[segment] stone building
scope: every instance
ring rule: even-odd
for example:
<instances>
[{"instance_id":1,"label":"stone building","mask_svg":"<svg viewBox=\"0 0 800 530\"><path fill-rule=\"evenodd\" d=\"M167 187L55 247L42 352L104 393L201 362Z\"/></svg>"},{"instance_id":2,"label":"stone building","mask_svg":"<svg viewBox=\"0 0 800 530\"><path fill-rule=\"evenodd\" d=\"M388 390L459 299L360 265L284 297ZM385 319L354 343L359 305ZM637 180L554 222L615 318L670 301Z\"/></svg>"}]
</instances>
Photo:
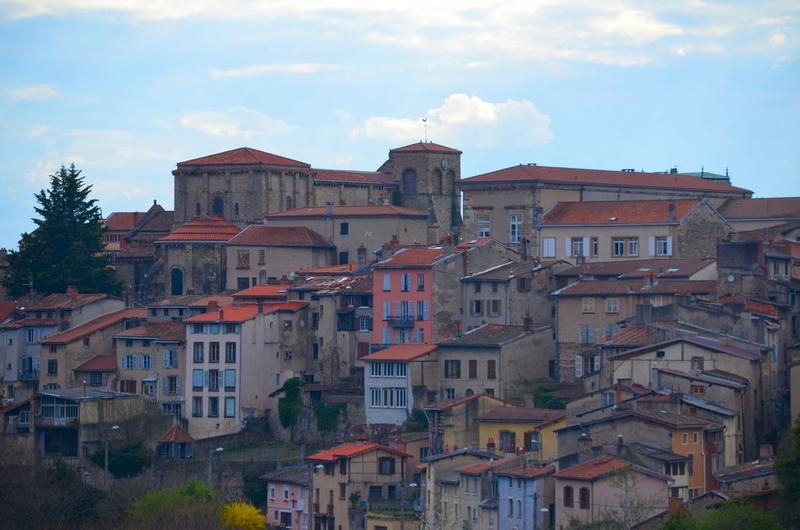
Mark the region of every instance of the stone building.
<instances>
[{"instance_id":1,"label":"stone building","mask_svg":"<svg viewBox=\"0 0 800 530\"><path fill-rule=\"evenodd\" d=\"M458 188L464 192L464 237L491 236L504 243L520 245L527 239L530 243L529 255L540 255L535 229L544 214L559 202L610 201L630 201L705 198L715 207L730 198L746 198L751 196L751 191L720 182L676 173L647 173L630 170L614 171L539 166L535 164L515 166L468 178L458 182Z\"/></svg>"}]
</instances>

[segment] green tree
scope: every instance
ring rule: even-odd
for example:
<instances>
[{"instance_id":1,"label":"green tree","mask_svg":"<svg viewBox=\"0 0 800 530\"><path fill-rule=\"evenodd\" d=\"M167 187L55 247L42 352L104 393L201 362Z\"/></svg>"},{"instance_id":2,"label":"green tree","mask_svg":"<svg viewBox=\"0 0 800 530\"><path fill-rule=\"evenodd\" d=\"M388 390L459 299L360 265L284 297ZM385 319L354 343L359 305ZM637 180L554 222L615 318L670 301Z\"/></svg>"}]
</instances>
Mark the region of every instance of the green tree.
<instances>
[{"instance_id":1,"label":"green tree","mask_svg":"<svg viewBox=\"0 0 800 530\"><path fill-rule=\"evenodd\" d=\"M781 502L779 508L780 518L786 528L800 528L800 523L797 516L800 512L800 415L794 422L788 444L783 447L775 464L775 469L780 485Z\"/></svg>"},{"instance_id":2,"label":"green tree","mask_svg":"<svg viewBox=\"0 0 800 530\"><path fill-rule=\"evenodd\" d=\"M294 439L294 427L296 424L303 407L301 394L300 392L302 385L301 379L293 378L286 381L283 386L284 397L280 398L278 404L278 409L279 421L283 427L292 430L292 436Z\"/></svg>"},{"instance_id":3,"label":"green tree","mask_svg":"<svg viewBox=\"0 0 800 530\"><path fill-rule=\"evenodd\" d=\"M109 449L109 471L116 478L130 478L138 475L152 464L153 459L153 455L152 451L141 445L137 444L124 447ZM104 467L105 463L105 449L101 447L90 457L93 463L100 467Z\"/></svg>"},{"instance_id":4,"label":"green tree","mask_svg":"<svg viewBox=\"0 0 800 530\"><path fill-rule=\"evenodd\" d=\"M701 519L699 526L700 530L729 530L734 529L763 530L779 530L783 529L773 512L762 510L745 502L738 502L734 501L725 503L717 509L711 510L709 514Z\"/></svg>"},{"instance_id":5,"label":"green tree","mask_svg":"<svg viewBox=\"0 0 800 530\"><path fill-rule=\"evenodd\" d=\"M30 282L42 294L64 292L69 285L73 285L83 292L104 292L114 294L121 294L121 284L116 278L103 253L102 235L104 230L101 212L96 199L89 198L93 186L85 184L80 171L73 164L68 168L63 166L54 174L50 176L50 188L34 195L38 204L34 209L38 217L32 218L37 228L31 233L22 234L19 249L8 253L8 274L4 282L13 296L23 295Z\"/></svg>"}]
</instances>

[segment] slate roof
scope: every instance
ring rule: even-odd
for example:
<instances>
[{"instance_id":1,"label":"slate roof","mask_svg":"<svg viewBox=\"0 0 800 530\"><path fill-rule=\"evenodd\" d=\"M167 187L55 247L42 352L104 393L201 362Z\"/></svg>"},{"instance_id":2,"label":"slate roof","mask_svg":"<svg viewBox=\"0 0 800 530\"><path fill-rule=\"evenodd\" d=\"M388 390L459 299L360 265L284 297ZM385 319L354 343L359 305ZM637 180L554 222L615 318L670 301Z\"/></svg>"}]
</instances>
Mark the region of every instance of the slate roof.
<instances>
[{"instance_id":1,"label":"slate roof","mask_svg":"<svg viewBox=\"0 0 800 530\"><path fill-rule=\"evenodd\" d=\"M572 225L610 225L633 224L665 224L679 221L701 201L693 199L686 200L612 201L559 202L543 216L543 226ZM675 211L674 219L670 219L669 210L670 205L674 205Z\"/></svg>"},{"instance_id":2,"label":"slate roof","mask_svg":"<svg viewBox=\"0 0 800 530\"><path fill-rule=\"evenodd\" d=\"M316 232L306 227L287 227L256 225L250 225L229 240L229 245L279 247L320 247L327 248L333 246Z\"/></svg>"},{"instance_id":3,"label":"slate roof","mask_svg":"<svg viewBox=\"0 0 800 530\"><path fill-rule=\"evenodd\" d=\"M540 182L579 185L612 186L622 188L647 188L694 191L701 191L744 194L752 194L750 190L735 187L728 184L680 174L604 170L542 166L525 164L506 168L464 179L458 183L460 187L490 183Z\"/></svg>"},{"instance_id":4,"label":"slate roof","mask_svg":"<svg viewBox=\"0 0 800 530\"><path fill-rule=\"evenodd\" d=\"M225 242L230 240L240 232L239 228L229 221L217 216L212 216L207 218L196 218L188 221L181 225L164 237L158 240L158 242L168 243L175 242Z\"/></svg>"},{"instance_id":5,"label":"slate roof","mask_svg":"<svg viewBox=\"0 0 800 530\"><path fill-rule=\"evenodd\" d=\"M424 211L411 209L392 205L343 205L332 207L332 217L402 217L427 218L428 214ZM267 215L266 219L326 217L326 206L320 207L303 207Z\"/></svg>"},{"instance_id":6,"label":"slate roof","mask_svg":"<svg viewBox=\"0 0 800 530\"><path fill-rule=\"evenodd\" d=\"M464 281L470 282L473 281L490 281L507 282L517 277L526 275L538 270L546 268L548 266L533 260L518 262L512 261L491 267L482 271L460 278Z\"/></svg>"},{"instance_id":7,"label":"slate roof","mask_svg":"<svg viewBox=\"0 0 800 530\"><path fill-rule=\"evenodd\" d=\"M455 154L462 154L462 151L431 142L418 142L401 147L391 149L390 153L397 152L395 153L418 152L434 153Z\"/></svg>"},{"instance_id":8,"label":"slate roof","mask_svg":"<svg viewBox=\"0 0 800 530\"><path fill-rule=\"evenodd\" d=\"M177 164L178 167L187 166L212 165L258 165L281 166L304 168L310 168L309 164L288 158L247 147L241 147L235 149L184 161Z\"/></svg>"},{"instance_id":9,"label":"slate roof","mask_svg":"<svg viewBox=\"0 0 800 530\"><path fill-rule=\"evenodd\" d=\"M532 334L545 328L541 327L530 330L525 330L523 326L515 325L489 324L485 324L458 337L452 338L439 343L439 347L499 347L505 344L519 339Z\"/></svg>"},{"instance_id":10,"label":"slate roof","mask_svg":"<svg viewBox=\"0 0 800 530\"><path fill-rule=\"evenodd\" d=\"M734 466L718 469L714 472L715 479L724 484L728 484L774 474L774 462L771 460L756 460Z\"/></svg>"},{"instance_id":11,"label":"slate roof","mask_svg":"<svg viewBox=\"0 0 800 530\"><path fill-rule=\"evenodd\" d=\"M638 442L634 442L630 445L633 451L642 455L664 462L685 462L691 458L685 455L680 455L668 450L648 444Z\"/></svg>"},{"instance_id":12,"label":"slate roof","mask_svg":"<svg viewBox=\"0 0 800 530\"><path fill-rule=\"evenodd\" d=\"M733 220L780 219L800 219L800 197L778 197L770 198L729 199L718 210L725 218Z\"/></svg>"},{"instance_id":13,"label":"slate roof","mask_svg":"<svg viewBox=\"0 0 800 530\"><path fill-rule=\"evenodd\" d=\"M148 314L145 308L127 308L117 311L104 314L87 322L51 336L41 341L41 344L46 345L67 344L82 339L102 330L121 323L127 320L139 319L144 320Z\"/></svg>"}]
</instances>

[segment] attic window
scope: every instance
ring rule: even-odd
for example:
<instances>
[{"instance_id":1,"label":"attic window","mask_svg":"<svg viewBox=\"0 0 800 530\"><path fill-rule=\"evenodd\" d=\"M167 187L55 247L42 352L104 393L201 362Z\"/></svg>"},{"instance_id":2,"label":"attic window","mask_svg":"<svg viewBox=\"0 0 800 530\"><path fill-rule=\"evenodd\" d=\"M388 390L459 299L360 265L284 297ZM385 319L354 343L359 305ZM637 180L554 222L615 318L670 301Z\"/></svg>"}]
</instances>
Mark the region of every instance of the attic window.
<instances>
[{"instance_id":1,"label":"attic window","mask_svg":"<svg viewBox=\"0 0 800 530\"><path fill-rule=\"evenodd\" d=\"M669 268L665 271L669 273L674 273L679 271L681 269L677 268Z\"/></svg>"},{"instance_id":2,"label":"attic window","mask_svg":"<svg viewBox=\"0 0 800 530\"><path fill-rule=\"evenodd\" d=\"M661 350L658 350L656 353L656 357L659 358L664 358L665 356L665 351Z\"/></svg>"},{"instance_id":3,"label":"attic window","mask_svg":"<svg viewBox=\"0 0 800 530\"><path fill-rule=\"evenodd\" d=\"M612 217L608 220L611 222L617 221L617 217Z\"/></svg>"}]
</instances>

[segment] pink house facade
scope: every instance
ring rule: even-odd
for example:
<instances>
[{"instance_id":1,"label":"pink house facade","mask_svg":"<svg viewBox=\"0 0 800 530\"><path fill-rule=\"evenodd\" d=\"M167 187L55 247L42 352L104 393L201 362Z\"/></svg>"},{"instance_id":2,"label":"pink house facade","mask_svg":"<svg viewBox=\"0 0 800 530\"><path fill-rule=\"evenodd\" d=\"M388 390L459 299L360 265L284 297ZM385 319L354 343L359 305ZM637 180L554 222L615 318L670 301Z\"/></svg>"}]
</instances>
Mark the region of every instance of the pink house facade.
<instances>
[{"instance_id":1,"label":"pink house facade","mask_svg":"<svg viewBox=\"0 0 800 530\"><path fill-rule=\"evenodd\" d=\"M560 471L554 475L556 482L556 529L560 530L572 527L576 523L584 525L610 519L623 520L628 528L665 510L668 503L668 488L672 478L633 464L626 460L612 455L606 455Z\"/></svg>"},{"instance_id":2,"label":"pink house facade","mask_svg":"<svg viewBox=\"0 0 800 530\"><path fill-rule=\"evenodd\" d=\"M309 526L309 504L308 500L309 490L309 472L306 466L294 466L289 468L281 469L262 476L266 481L267 496L265 509L267 526L271 528L276 527L289 530L307 530Z\"/></svg>"},{"instance_id":3,"label":"pink house facade","mask_svg":"<svg viewBox=\"0 0 800 530\"><path fill-rule=\"evenodd\" d=\"M389 258L378 263L373 272L373 289L375 318L373 324L372 344L378 347L384 347L396 344L429 344L432 340L432 326L431 321L433 264L442 257L442 248L428 248L410 247L400 250Z\"/></svg>"}]
</instances>

